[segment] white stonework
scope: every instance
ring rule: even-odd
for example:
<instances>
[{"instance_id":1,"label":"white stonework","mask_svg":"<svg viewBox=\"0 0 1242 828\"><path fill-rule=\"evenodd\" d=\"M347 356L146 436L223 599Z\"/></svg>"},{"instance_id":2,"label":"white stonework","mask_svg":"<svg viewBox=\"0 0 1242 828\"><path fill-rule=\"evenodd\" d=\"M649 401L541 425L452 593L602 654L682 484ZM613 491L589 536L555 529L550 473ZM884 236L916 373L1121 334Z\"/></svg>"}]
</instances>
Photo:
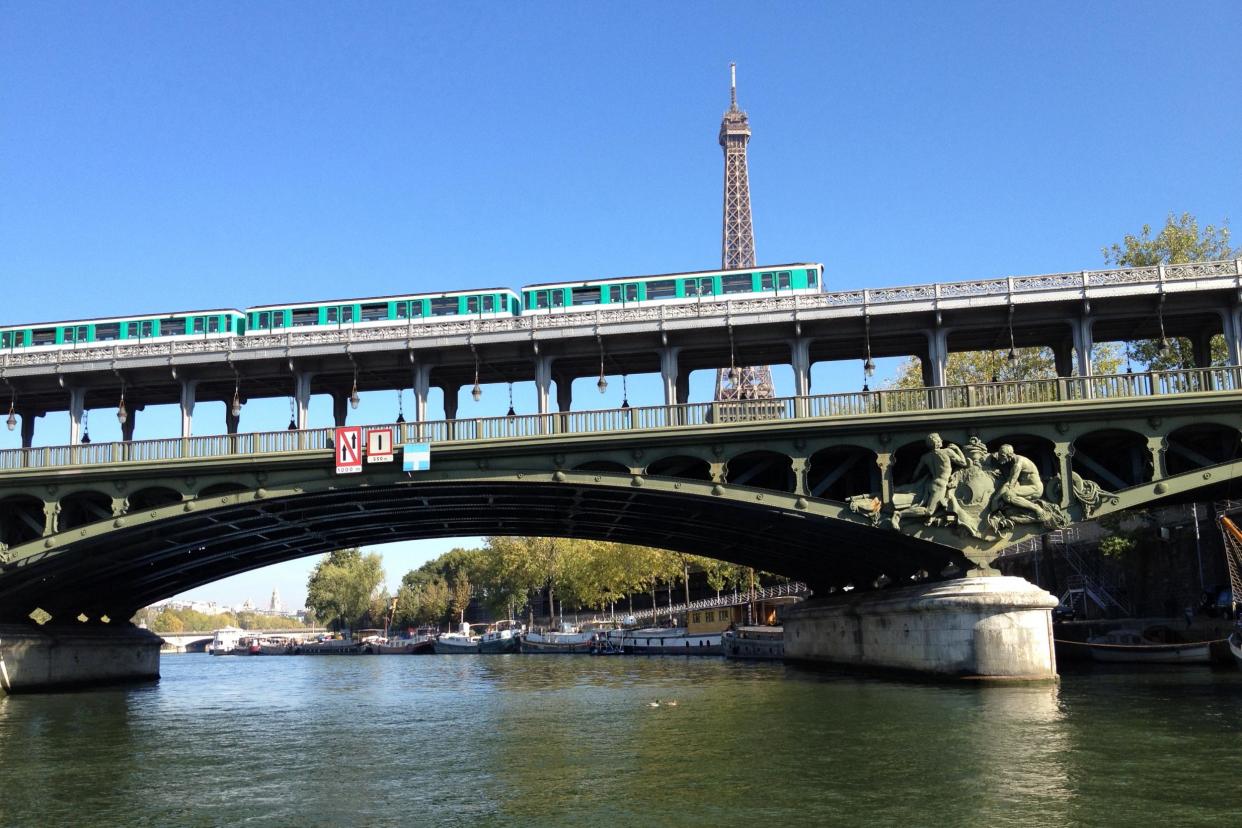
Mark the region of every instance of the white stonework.
<instances>
[{"instance_id":1,"label":"white stonework","mask_svg":"<svg viewBox=\"0 0 1242 828\"><path fill-rule=\"evenodd\" d=\"M905 671L944 676L1008 679L1055 679L1056 671L1050 612L1058 603L1054 596L1019 577L997 576L967 578L875 592L836 594L794 607L784 617L785 657L789 659Z\"/></svg>"}]
</instances>

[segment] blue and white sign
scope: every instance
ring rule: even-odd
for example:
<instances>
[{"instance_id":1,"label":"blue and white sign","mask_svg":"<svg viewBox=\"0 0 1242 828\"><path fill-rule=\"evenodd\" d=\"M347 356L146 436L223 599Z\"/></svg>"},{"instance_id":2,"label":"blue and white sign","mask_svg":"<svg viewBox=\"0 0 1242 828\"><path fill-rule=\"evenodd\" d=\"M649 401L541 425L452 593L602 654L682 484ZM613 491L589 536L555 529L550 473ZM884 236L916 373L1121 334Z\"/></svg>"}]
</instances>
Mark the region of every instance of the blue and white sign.
<instances>
[{"instance_id":1,"label":"blue and white sign","mask_svg":"<svg viewBox=\"0 0 1242 828\"><path fill-rule=\"evenodd\" d=\"M425 443L403 444L403 472L425 471L430 469L430 443Z\"/></svg>"}]
</instances>

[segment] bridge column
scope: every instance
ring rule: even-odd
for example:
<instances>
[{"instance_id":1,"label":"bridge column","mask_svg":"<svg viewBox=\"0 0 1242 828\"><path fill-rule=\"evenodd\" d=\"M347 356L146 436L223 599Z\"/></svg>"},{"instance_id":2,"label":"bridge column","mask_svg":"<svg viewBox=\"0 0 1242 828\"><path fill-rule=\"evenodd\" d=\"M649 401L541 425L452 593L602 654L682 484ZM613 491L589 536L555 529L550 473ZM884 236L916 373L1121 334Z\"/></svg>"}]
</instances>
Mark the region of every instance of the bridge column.
<instances>
[{"instance_id":1,"label":"bridge column","mask_svg":"<svg viewBox=\"0 0 1242 828\"><path fill-rule=\"evenodd\" d=\"M552 379L552 364L553 358L548 356L536 357L535 366L535 379L537 395L537 414L546 415L550 413L550 399Z\"/></svg>"},{"instance_id":2,"label":"bridge column","mask_svg":"<svg viewBox=\"0 0 1242 828\"><path fill-rule=\"evenodd\" d=\"M1073 339L1073 346L1076 352L1078 375L1085 378L1093 375L1092 355L1093 345L1093 318L1089 315L1083 315L1071 322ZM1091 387L1088 383L1088 392Z\"/></svg>"},{"instance_id":3,"label":"bridge column","mask_svg":"<svg viewBox=\"0 0 1242 828\"><path fill-rule=\"evenodd\" d=\"M127 414L126 421L120 425L122 442L132 442L136 423L136 416L144 407L140 405L130 405L127 409Z\"/></svg>"},{"instance_id":4,"label":"bridge column","mask_svg":"<svg viewBox=\"0 0 1242 828\"><path fill-rule=\"evenodd\" d=\"M1192 350L1194 362L1196 368L1210 368L1212 364L1211 342L1215 335L1213 331L1208 330L1206 331L1200 331L1192 340Z\"/></svg>"},{"instance_id":5,"label":"bridge column","mask_svg":"<svg viewBox=\"0 0 1242 828\"><path fill-rule=\"evenodd\" d=\"M1056 375L1062 378L1073 376L1074 368L1073 340L1062 340L1050 346L1054 356L1054 364Z\"/></svg>"},{"instance_id":6,"label":"bridge column","mask_svg":"<svg viewBox=\"0 0 1242 828\"><path fill-rule=\"evenodd\" d=\"M114 623L104 625L50 625L36 628L29 624L0 624L0 693L34 692L133 681L153 681L159 679L159 656L161 637L126 623Z\"/></svg>"},{"instance_id":7,"label":"bridge column","mask_svg":"<svg viewBox=\"0 0 1242 828\"><path fill-rule=\"evenodd\" d=\"M338 428L343 427L347 424L347 420L349 407L349 396L339 392L331 394L334 424Z\"/></svg>"},{"instance_id":8,"label":"bridge column","mask_svg":"<svg viewBox=\"0 0 1242 828\"><path fill-rule=\"evenodd\" d=\"M184 440L190 438L192 434L193 413L195 405L197 380L180 380L180 392L181 438ZM226 402L226 425L229 406ZM236 433L236 427L228 433Z\"/></svg>"},{"instance_id":9,"label":"bridge column","mask_svg":"<svg viewBox=\"0 0 1242 828\"><path fill-rule=\"evenodd\" d=\"M413 380L414 412L414 418L416 422L425 422L427 418L427 404L430 385L431 365L418 365L414 371Z\"/></svg>"},{"instance_id":10,"label":"bridge column","mask_svg":"<svg viewBox=\"0 0 1242 828\"><path fill-rule=\"evenodd\" d=\"M240 415L234 416L231 412L229 405L226 403L225 412L225 417L226 433L229 435L236 435L239 429Z\"/></svg>"},{"instance_id":11,"label":"bridge column","mask_svg":"<svg viewBox=\"0 0 1242 828\"><path fill-rule=\"evenodd\" d=\"M1054 453L1056 457L1061 480L1059 505L1067 509L1070 505L1072 490L1072 458L1074 450L1072 442L1057 442L1054 446Z\"/></svg>"},{"instance_id":12,"label":"bridge column","mask_svg":"<svg viewBox=\"0 0 1242 828\"><path fill-rule=\"evenodd\" d=\"M837 593L815 598L788 609L784 617L784 655L787 660L838 664L951 678L969 678L1023 680L1052 680L1057 676L1052 637L1051 611L1059 603L1053 595L1016 576L971 577L871 592Z\"/></svg>"},{"instance_id":13,"label":"bridge column","mask_svg":"<svg viewBox=\"0 0 1242 828\"><path fill-rule=\"evenodd\" d=\"M61 511L61 505L57 502L45 502L44 508L45 524L43 532L44 536L53 535L59 531L59 518Z\"/></svg>"},{"instance_id":14,"label":"bridge column","mask_svg":"<svg viewBox=\"0 0 1242 828\"><path fill-rule=\"evenodd\" d=\"M809 355L810 342L805 339L799 338L790 342L791 356L791 366L793 370L795 393L795 414L799 417L806 417L808 412L806 398L809 394L811 380L810 375L811 363Z\"/></svg>"},{"instance_id":15,"label":"bridge column","mask_svg":"<svg viewBox=\"0 0 1242 828\"><path fill-rule=\"evenodd\" d=\"M1242 319L1238 318L1242 307L1225 309L1220 312L1222 323L1222 330L1227 349L1229 366L1238 366L1242 357Z\"/></svg>"},{"instance_id":16,"label":"bridge column","mask_svg":"<svg viewBox=\"0 0 1242 828\"><path fill-rule=\"evenodd\" d=\"M572 386L573 378L563 374L559 374L555 376L557 404L559 413L567 413L571 411L572 401Z\"/></svg>"},{"instance_id":17,"label":"bridge column","mask_svg":"<svg viewBox=\"0 0 1242 828\"><path fill-rule=\"evenodd\" d=\"M81 426L85 405L86 388L72 387L70 391L69 426L70 430L69 439L70 444L74 445L80 443Z\"/></svg>"},{"instance_id":18,"label":"bridge column","mask_svg":"<svg viewBox=\"0 0 1242 828\"><path fill-rule=\"evenodd\" d=\"M1166 456L1167 440L1162 436L1148 438L1147 445L1152 465L1153 481L1162 479L1167 477L1167 469L1165 460Z\"/></svg>"},{"instance_id":19,"label":"bridge column","mask_svg":"<svg viewBox=\"0 0 1242 828\"><path fill-rule=\"evenodd\" d=\"M891 454L887 452L877 452L876 463L880 473L881 500L886 503L891 503L893 488L893 478L892 471L893 459Z\"/></svg>"},{"instance_id":20,"label":"bridge column","mask_svg":"<svg viewBox=\"0 0 1242 828\"><path fill-rule=\"evenodd\" d=\"M305 371L295 371L295 383L296 425L299 430L305 430L308 426L309 401L311 394L311 387L314 373Z\"/></svg>"},{"instance_id":21,"label":"bridge column","mask_svg":"<svg viewBox=\"0 0 1242 828\"><path fill-rule=\"evenodd\" d=\"M443 395L445 415L446 420L456 420L458 412L458 395L461 386L454 384L440 386Z\"/></svg>"},{"instance_id":22,"label":"bridge column","mask_svg":"<svg viewBox=\"0 0 1242 828\"><path fill-rule=\"evenodd\" d=\"M665 406L672 406L680 403L679 387L679 374L678 355L681 348L669 346L659 349L661 375Z\"/></svg>"},{"instance_id":23,"label":"bridge column","mask_svg":"<svg viewBox=\"0 0 1242 828\"><path fill-rule=\"evenodd\" d=\"M21 444L23 448L31 448L33 443L33 439L35 428L35 421L37 417L42 415L27 409L23 409L18 412L20 415L20 426Z\"/></svg>"}]
</instances>

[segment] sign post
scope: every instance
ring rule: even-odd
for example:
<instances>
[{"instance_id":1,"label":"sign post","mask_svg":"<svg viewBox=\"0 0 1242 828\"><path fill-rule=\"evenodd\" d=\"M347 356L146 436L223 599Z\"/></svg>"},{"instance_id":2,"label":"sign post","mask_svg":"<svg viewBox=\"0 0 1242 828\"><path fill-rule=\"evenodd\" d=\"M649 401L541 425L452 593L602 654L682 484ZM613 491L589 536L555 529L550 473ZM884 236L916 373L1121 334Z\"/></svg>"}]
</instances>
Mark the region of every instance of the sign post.
<instances>
[{"instance_id":1,"label":"sign post","mask_svg":"<svg viewBox=\"0 0 1242 828\"><path fill-rule=\"evenodd\" d=\"M337 474L358 473L362 472L362 463L361 428L357 426L350 427L339 427L335 429L334 439L335 457L335 470Z\"/></svg>"}]
</instances>

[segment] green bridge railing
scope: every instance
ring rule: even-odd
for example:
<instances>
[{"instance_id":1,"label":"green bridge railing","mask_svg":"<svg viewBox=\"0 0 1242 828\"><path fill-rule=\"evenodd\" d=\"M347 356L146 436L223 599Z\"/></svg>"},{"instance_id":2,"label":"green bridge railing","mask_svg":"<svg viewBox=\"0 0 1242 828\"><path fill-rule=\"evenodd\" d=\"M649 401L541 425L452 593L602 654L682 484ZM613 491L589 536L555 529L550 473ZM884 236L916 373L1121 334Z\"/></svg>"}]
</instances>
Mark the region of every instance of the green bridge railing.
<instances>
[{"instance_id":1,"label":"green bridge railing","mask_svg":"<svg viewBox=\"0 0 1242 828\"><path fill-rule=\"evenodd\" d=\"M364 432L386 429L392 432L394 443L448 443L568 434L587 434L758 422L832 418L941 410L981 409L1087 400L1115 400L1187 393L1242 391L1242 367L1227 366L1197 369L870 391L769 399L686 404L363 426ZM331 449L333 428L308 429L0 450L0 471L236 456L240 457Z\"/></svg>"}]
</instances>

